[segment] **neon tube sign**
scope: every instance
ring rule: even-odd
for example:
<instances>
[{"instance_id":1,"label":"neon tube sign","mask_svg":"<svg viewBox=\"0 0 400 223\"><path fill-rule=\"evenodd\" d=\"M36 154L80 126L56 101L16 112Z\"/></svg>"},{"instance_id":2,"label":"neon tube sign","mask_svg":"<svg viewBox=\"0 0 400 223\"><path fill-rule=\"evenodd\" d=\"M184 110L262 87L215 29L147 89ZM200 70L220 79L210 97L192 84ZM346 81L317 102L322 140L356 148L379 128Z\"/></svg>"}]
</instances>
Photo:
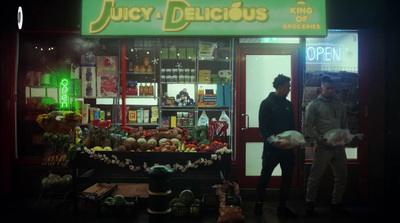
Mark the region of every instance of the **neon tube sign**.
<instances>
[{"instance_id":1,"label":"neon tube sign","mask_svg":"<svg viewBox=\"0 0 400 223\"><path fill-rule=\"evenodd\" d=\"M68 89L69 91L68 86L68 81L67 79L63 79L60 83L61 97L61 108L68 108L69 106Z\"/></svg>"}]
</instances>

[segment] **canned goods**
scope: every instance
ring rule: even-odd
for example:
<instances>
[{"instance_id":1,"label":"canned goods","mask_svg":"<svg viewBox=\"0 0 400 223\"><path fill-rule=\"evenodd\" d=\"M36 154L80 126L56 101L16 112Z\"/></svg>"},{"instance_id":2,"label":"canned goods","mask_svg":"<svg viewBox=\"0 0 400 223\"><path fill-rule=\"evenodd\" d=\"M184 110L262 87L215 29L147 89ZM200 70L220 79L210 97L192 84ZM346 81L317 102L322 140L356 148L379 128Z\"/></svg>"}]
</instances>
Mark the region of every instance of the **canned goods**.
<instances>
[{"instance_id":1,"label":"canned goods","mask_svg":"<svg viewBox=\"0 0 400 223\"><path fill-rule=\"evenodd\" d=\"M139 73L140 71L140 66L138 65L134 65L134 71L133 69L134 73Z\"/></svg>"},{"instance_id":2,"label":"canned goods","mask_svg":"<svg viewBox=\"0 0 400 223\"><path fill-rule=\"evenodd\" d=\"M150 64L150 59L148 58L144 58L144 65L146 66Z\"/></svg>"},{"instance_id":3,"label":"canned goods","mask_svg":"<svg viewBox=\"0 0 400 223\"><path fill-rule=\"evenodd\" d=\"M153 67L151 65L147 65L146 68L146 73L153 73Z\"/></svg>"},{"instance_id":4,"label":"canned goods","mask_svg":"<svg viewBox=\"0 0 400 223\"><path fill-rule=\"evenodd\" d=\"M145 73L146 71L146 66L145 65L141 65L140 68L139 72L141 73Z\"/></svg>"}]
</instances>

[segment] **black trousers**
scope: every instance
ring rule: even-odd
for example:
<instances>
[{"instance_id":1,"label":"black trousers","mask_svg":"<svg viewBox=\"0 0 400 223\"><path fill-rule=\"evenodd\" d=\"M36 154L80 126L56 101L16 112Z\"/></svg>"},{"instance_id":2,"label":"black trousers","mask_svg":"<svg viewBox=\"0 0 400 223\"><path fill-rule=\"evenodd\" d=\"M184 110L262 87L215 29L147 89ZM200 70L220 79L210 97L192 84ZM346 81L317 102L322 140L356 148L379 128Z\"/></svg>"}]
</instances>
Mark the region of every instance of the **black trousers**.
<instances>
[{"instance_id":1,"label":"black trousers","mask_svg":"<svg viewBox=\"0 0 400 223\"><path fill-rule=\"evenodd\" d=\"M279 199L279 206L284 207L288 198L290 190L295 163L295 159L293 149L284 150L272 147L266 148L264 144L264 149L263 153L261 174L258 182L257 189L257 198L261 203L264 199L265 193L271 177L273 171L276 166L280 164L282 172L281 179Z\"/></svg>"}]
</instances>

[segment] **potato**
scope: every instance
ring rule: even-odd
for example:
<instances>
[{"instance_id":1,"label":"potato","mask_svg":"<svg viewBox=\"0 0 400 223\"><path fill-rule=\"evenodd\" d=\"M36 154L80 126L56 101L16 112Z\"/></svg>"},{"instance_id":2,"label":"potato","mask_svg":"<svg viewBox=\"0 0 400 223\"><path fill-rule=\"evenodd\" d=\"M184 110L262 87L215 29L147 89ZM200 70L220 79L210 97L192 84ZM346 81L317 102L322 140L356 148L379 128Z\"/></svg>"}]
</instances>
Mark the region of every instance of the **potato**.
<instances>
[{"instance_id":1,"label":"potato","mask_svg":"<svg viewBox=\"0 0 400 223\"><path fill-rule=\"evenodd\" d=\"M157 131L161 132L170 130L166 127L159 127L158 126Z\"/></svg>"}]
</instances>

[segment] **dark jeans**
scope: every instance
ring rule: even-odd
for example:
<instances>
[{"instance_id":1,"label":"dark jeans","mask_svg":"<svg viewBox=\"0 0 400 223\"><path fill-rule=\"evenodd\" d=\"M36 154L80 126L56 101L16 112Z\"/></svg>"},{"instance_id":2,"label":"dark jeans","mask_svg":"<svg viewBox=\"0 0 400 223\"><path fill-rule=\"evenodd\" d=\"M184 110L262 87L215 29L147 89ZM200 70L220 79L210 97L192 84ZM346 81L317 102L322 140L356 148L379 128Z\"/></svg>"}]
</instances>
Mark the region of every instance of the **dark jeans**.
<instances>
[{"instance_id":1,"label":"dark jeans","mask_svg":"<svg viewBox=\"0 0 400 223\"><path fill-rule=\"evenodd\" d=\"M280 164L282 172L281 179L279 201L279 206L286 206L286 202L289 195L290 188L295 164L295 159L293 149L284 150L270 147L266 149L264 146L264 150L262 162L262 168L260 177L258 182L257 189L257 199L262 202L264 199L265 193L273 171L276 166Z\"/></svg>"}]
</instances>

